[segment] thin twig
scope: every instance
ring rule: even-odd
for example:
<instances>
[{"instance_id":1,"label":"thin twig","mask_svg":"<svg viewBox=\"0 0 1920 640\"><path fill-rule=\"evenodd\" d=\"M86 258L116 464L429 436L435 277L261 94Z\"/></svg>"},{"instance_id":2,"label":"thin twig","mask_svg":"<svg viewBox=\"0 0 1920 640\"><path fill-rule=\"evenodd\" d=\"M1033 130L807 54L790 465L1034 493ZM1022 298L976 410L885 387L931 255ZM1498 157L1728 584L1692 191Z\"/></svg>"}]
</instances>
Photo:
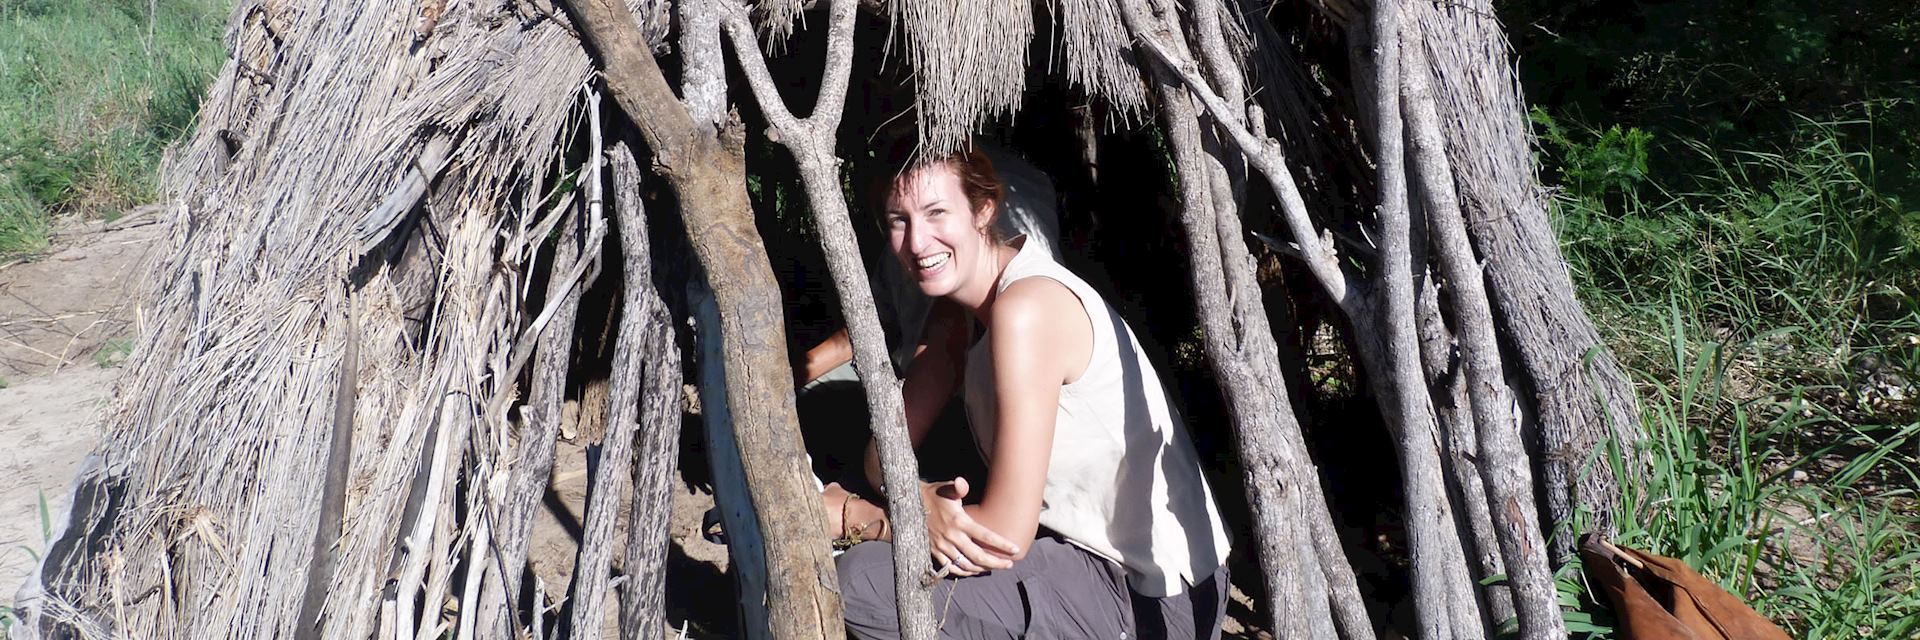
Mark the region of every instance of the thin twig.
<instances>
[{"instance_id":1,"label":"thin twig","mask_svg":"<svg viewBox=\"0 0 1920 640\"><path fill-rule=\"evenodd\" d=\"M1276 140L1254 136L1242 123L1245 117L1212 90L1192 60L1177 52L1168 41L1172 37L1168 26L1140 24L1135 30L1137 39L1155 56L1156 60L1177 77L1189 92L1204 105L1218 127L1225 131L1242 153L1268 180L1281 202L1281 213L1294 242L1300 245L1310 270L1335 302L1351 312L1356 309L1360 301L1350 294L1355 290L1342 270L1325 232L1317 232L1295 181L1286 166L1284 150ZM1135 21L1144 22L1151 19L1140 15Z\"/></svg>"}]
</instances>

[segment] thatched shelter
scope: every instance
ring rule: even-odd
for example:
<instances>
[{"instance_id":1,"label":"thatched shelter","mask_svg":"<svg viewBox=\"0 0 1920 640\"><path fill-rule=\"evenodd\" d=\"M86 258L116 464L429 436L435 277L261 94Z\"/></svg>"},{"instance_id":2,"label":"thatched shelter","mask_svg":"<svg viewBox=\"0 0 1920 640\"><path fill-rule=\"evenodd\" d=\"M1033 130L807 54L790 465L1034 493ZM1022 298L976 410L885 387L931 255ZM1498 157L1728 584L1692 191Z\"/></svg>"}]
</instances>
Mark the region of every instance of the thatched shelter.
<instances>
[{"instance_id":1,"label":"thatched shelter","mask_svg":"<svg viewBox=\"0 0 1920 640\"><path fill-rule=\"evenodd\" d=\"M1509 618L1528 639L1566 636L1550 578L1580 513L1602 528L1618 497L1603 445L1632 471L1637 417L1630 388L1575 299L1530 159L1530 135L1504 37L1488 3L1202 0L1056 0L1049 2L706 0L295 3L241 0L228 25L229 60L207 94L194 135L166 163L170 241L150 280L152 312L107 419L105 443L75 484L74 506L18 605L27 634L52 637L545 637L596 638L617 592L621 635L662 636L666 512L684 410L697 406L732 549L747 635L839 637L835 579L797 429L780 295L747 186L784 178L805 194L776 213L804 212L852 337L890 484L917 477L844 186L848 168L890 118L912 118L924 146L950 149L987 130L1034 155L1063 185L1070 221L1118 237L1178 229L1175 262L1152 265L1185 281L1191 334L1248 504L1245 552L1261 567L1261 608L1278 636L1370 638L1390 623L1358 585L1345 532L1330 506L1328 476L1301 421L1314 401L1302 348L1326 325L1391 435L1416 637L1482 637ZM531 520L553 468L555 439L568 398L604 417L573 585L523 581ZM909 637L933 637L924 574L896 578ZM924 565L924 526L896 494L899 566ZM1169 207L1101 208L1099 195L1140 176Z\"/></svg>"}]
</instances>

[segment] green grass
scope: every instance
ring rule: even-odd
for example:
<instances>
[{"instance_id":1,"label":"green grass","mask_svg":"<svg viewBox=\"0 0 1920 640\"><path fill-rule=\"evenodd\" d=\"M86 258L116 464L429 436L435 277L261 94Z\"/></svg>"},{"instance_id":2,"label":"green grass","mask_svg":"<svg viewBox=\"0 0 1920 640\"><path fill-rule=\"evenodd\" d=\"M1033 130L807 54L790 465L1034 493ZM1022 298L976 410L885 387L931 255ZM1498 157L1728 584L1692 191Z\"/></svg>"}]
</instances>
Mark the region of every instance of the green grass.
<instances>
[{"instance_id":1,"label":"green grass","mask_svg":"<svg viewBox=\"0 0 1920 640\"><path fill-rule=\"evenodd\" d=\"M1577 128L1536 113L1549 179L1559 184L1555 220L1584 301L1638 385L1650 465L1615 515L1621 543L1682 559L1800 638L1909 638L1920 632L1920 590L1913 571L1920 562L1920 513L1913 494L1920 485L1920 426L1911 382L1920 363L1920 254L1920 213L1876 187L1885 179L1874 149L1845 142L1872 138L1873 121L1803 122L1790 149L1718 151L1685 141L1663 141L1631 128ZM1563 574L1562 591L1589 637L1612 637L1607 607L1593 603L1577 568ZM1654 177L1646 168L1657 154L1688 154L1690 174Z\"/></svg>"},{"instance_id":2,"label":"green grass","mask_svg":"<svg viewBox=\"0 0 1920 640\"><path fill-rule=\"evenodd\" d=\"M94 353L93 358L96 365L101 368L114 368L123 364L131 353L135 345L134 339L129 336L111 339L106 342Z\"/></svg>"},{"instance_id":3,"label":"green grass","mask_svg":"<svg viewBox=\"0 0 1920 640\"><path fill-rule=\"evenodd\" d=\"M40 526L41 540L40 549L51 543L53 536L52 514L47 501L45 491L41 490L37 495L37 510ZM0 606L0 638L9 638L13 626L17 621L15 610L10 606ZM36 564L42 560L42 552L33 546L23 544L18 547L31 557Z\"/></svg>"},{"instance_id":4,"label":"green grass","mask_svg":"<svg viewBox=\"0 0 1920 640\"><path fill-rule=\"evenodd\" d=\"M92 3L73 0L24 0L0 3L0 89L0 256L44 247L52 217L61 214L109 217L156 197L155 175L162 149L189 129L203 92L222 60L221 31L229 4L215 0L173 0L151 3L123 0Z\"/></svg>"}]
</instances>

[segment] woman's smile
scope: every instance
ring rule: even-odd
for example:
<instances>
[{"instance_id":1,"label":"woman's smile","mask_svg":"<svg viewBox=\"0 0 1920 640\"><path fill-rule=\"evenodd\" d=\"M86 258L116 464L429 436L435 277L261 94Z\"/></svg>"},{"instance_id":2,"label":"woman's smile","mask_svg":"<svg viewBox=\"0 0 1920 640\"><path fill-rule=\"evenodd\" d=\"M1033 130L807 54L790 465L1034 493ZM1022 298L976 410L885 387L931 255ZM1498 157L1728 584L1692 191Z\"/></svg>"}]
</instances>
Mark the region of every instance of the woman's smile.
<instances>
[{"instance_id":1,"label":"woman's smile","mask_svg":"<svg viewBox=\"0 0 1920 640\"><path fill-rule=\"evenodd\" d=\"M951 262L952 252L941 252L922 257L917 260L917 274L920 280L930 280L944 273Z\"/></svg>"}]
</instances>

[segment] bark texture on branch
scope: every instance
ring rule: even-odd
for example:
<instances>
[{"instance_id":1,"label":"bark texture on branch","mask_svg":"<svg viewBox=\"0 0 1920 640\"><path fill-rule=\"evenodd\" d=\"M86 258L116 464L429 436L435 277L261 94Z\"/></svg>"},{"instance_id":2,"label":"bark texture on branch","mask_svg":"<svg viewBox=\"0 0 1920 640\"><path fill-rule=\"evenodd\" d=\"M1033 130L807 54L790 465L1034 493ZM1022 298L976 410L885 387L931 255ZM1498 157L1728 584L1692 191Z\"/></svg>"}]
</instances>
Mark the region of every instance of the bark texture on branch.
<instances>
[{"instance_id":1,"label":"bark texture on branch","mask_svg":"<svg viewBox=\"0 0 1920 640\"><path fill-rule=\"evenodd\" d=\"M741 618L740 634L754 640L767 640L772 632L768 608L768 572L765 542L753 505L729 407L720 315L707 275L703 271L687 284L687 296L695 311L698 374L697 383L708 462L711 469L715 502L728 542L730 562ZM694 122L717 129L726 125L728 110L725 91L726 77L717 2L692 0L675 5L680 24L681 81L685 88L681 101Z\"/></svg>"},{"instance_id":2,"label":"bark texture on branch","mask_svg":"<svg viewBox=\"0 0 1920 640\"><path fill-rule=\"evenodd\" d=\"M670 315L654 283L647 220L641 200L641 171L626 143L618 143L610 150L615 204L623 257L623 305L621 335L624 342L630 328L637 331L636 366L629 372L616 367L614 373L637 385L637 391L613 394L614 412L627 411L638 419L638 439L632 471L633 496L624 563L626 580L620 591L620 625L622 637L659 638L667 626L664 609L669 536L681 427L681 364ZM635 413L626 399L630 395L639 404Z\"/></svg>"},{"instance_id":3,"label":"bark texture on branch","mask_svg":"<svg viewBox=\"0 0 1920 640\"><path fill-rule=\"evenodd\" d=\"M1349 638L1372 638L1372 626L1358 607L1358 592L1320 492L1318 473L1307 453L1284 386L1273 383L1280 378L1277 352L1240 229L1238 211L1218 158L1208 155L1188 90L1199 84L1183 39L1173 28L1175 14L1169 6L1149 7L1145 0L1126 0L1122 9L1130 30L1158 59L1155 87L1179 178L1183 206L1181 217L1190 245L1192 278L1208 352L1227 399L1253 514L1259 560L1267 576L1268 606L1278 638L1334 638L1336 626Z\"/></svg>"},{"instance_id":4,"label":"bark texture on branch","mask_svg":"<svg viewBox=\"0 0 1920 640\"><path fill-rule=\"evenodd\" d=\"M611 94L641 131L678 200L695 255L706 270L718 312L725 362L727 401L754 511L760 526L768 571L768 620L776 638L838 638L844 633L835 572L823 535L826 520L811 482L798 432L778 287L757 234L746 195L743 138L729 126L717 130L694 121L669 89L650 52L643 45L627 7L608 0L570 0L566 3L586 42L598 53Z\"/></svg>"},{"instance_id":5,"label":"bark texture on branch","mask_svg":"<svg viewBox=\"0 0 1920 640\"><path fill-rule=\"evenodd\" d=\"M1399 445L1415 605L1423 638L1471 638L1485 635L1487 627L1479 615L1470 580L1465 574L1466 561L1439 457L1440 438L1425 388L1415 327L1411 242L1398 88L1400 1L1375 1L1370 26L1374 100L1372 108L1378 181L1380 188L1378 286L1371 297L1377 314L1371 322L1356 322L1356 330L1376 337L1362 339L1361 350L1388 425Z\"/></svg>"},{"instance_id":6,"label":"bark texture on branch","mask_svg":"<svg viewBox=\"0 0 1920 640\"><path fill-rule=\"evenodd\" d=\"M569 198L555 251L547 292L562 294L549 302L558 309L541 334L535 353L527 406L521 411L521 430L518 436L518 459L511 469L506 495L499 509L495 543L500 548L503 587L488 591L483 608L494 613L494 633L506 633L520 625L514 609L528 555L534 517L549 486L555 461L555 443L560 431L567 373L572 362L572 342L582 288L570 285L585 239L584 202L576 209Z\"/></svg>"},{"instance_id":7,"label":"bark texture on branch","mask_svg":"<svg viewBox=\"0 0 1920 640\"><path fill-rule=\"evenodd\" d=\"M590 466L589 490L580 543L572 576L570 604L572 615L570 637L579 640L599 640L610 584L610 564L616 549L625 547L615 541L614 528L620 508L624 505L630 488L634 438L640 389L641 347L645 342L647 289L632 287L631 279L623 277L622 305L627 312L621 319L615 335L607 425L599 442L588 445L599 449L598 463ZM589 218L600 224L605 157L597 92L589 94L588 126L591 131L586 190L588 194Z\"/></svg>"},{"instance_id":8,"label":"bark texture on branch","mask_svg":"<svg viewBox=\"0 0 1920 640\"><path fill-rule=\"evenodd\" d=\"M910 640L933 640L938 632L930 587L938 581L929 570L930 545L919 491L920 475L906 421L901 384L895 373L841 185L834 140L840 121L850 74L857 0L832 0L829 6L827 57L817 100L807 119L795 118L782 99L761 56L747 16L737 13L725 17L727 33L753 92L782 145L789 150L799 169L832 279L841 304L853 350L853 362L862 382L885 485L896 488L885 495L893 539L894 583L901 637Z\"/></svg>"},{"instance_id":9,"label":"bark texture on branch","mask_svg":"<svg viewBox=\"0 0 1920 640\"><path fill-rule=\"evenodd\" d=\"M1405 105L1410 140L1423 203L1428 214L1432 254L1447 282L1457 320L1460 376L1453 382L1468 401L1472 425L1479 431L1471 441L1478 446L1473 465L1485 482L1473 484L1486 493L1467 495L1467 503L1488 511L1497 546L1481 549L1482 554L1498 551L1503 561L1487 568L1507 575L1522 637L1533 639L1564 638L1566 634L1532 496L1534 486L1528 457L1520 440L1520 429L1506 381L1483 275L1467 235L1433 99L1424 45L1407 48L1403 55ZM1407 33L1422 33L1418 23L1408 25Z\"/></svg>"},{"instance_id":10,"label":"bark texture on branch","mask_svg":"<svg viewBox=\"0 0 1920 640\"><path fill-rule=\"evenodd\" d=\"M1217 234L1218 207L1213 205L1198 123L1191 111L1175 105L1189 98L1180 90L1163 82L1160 88L1163 118L1181 177L1182 220L1191 248L1192 276L1208 350L1234 422L1261 562L1268 586L1267 610L1272 614L1276 638L1329 638L1335 633L1325 580L1314 554L1302 477L1295 469L1306 463L1303 453L1289 450L1278 435L1284 429L1299 429L1283 386L1271 383L1278 379L1277 354L1255 351L1240 341L1245 337L1235 322L1243 319L1229 300L1228 280Z\"/></svg>"},{"instance_id":11,"label":"bark texture on branch","mask_svg":"<svg viewBox=\"0 0 1920 640\"><path fill-rule=\"evenodd\" d=\"M1577 511L1584 511L1600 529L1611 530L1610 518L1621 493L1604 457L1609 439L1618 444L1632 474L1639 468L1637 409L1631 386L1576 298L1568 269L1547 215L1547 197L1539 184L1531 158L1531 133L1507 43L1489 1L1473 0L1443 5L1409 2L1409 15L1429 32L1428 49L1436 107L1469 236L1483 261L1498 326L1519 367L1528 405L1537 413L1538 461L1551 524L1558 524L1548 546L1556 560L1571 557L1574 533L1568 529Z\"/></svg>"},{"instance_id":12,"label":"bark texture on branch","mask_svg":"<svg viewBox=\"0 0 1920 640\"><path fill-rule=\"evenodd\" d=\"M1460 508L1454 514L1464 534L1462 541L1463 551L1472 564L1474 584L1506 574L1490 509L1482 497L1486 492L1481 476L1478 440L1466 390L1466 383L1454 353L1454 338L1445 325L1439 304L1440 292L1430 273L1416 284L1416 312L1419 337L1429 394L1443 439L1441 449L1443 468L1450 486L1450 496ZM1477 592L1487 620L1495 622L1514 618L1511 591L1503 584L1482 586Z\"/></svg>"},{"instance_id":13,"label":"bark texture on branch","mask_svg":"<svg viewBox=\"0 0 1920 640\"><path fill-rule=\"evenodd\" d=\"M626 581L619 608L621 636L657 637L663 633L664 568L672 479L679 430L677 404L680 378L677 353L671 338L671 321L653 284L644 215L638 194L639 171L626 146L618 145L607 152L613 156L613 178L622 249L622 310L615 338L607 427L592 481L578 558L574 570L572 639L598 639L606 618L610 562L616 549L626 551ZM614 523L629 489L635 492L625 545L615 538ZM641 434L640 465L635 466L635 434Z\"/></svg>"}]
</instances>

